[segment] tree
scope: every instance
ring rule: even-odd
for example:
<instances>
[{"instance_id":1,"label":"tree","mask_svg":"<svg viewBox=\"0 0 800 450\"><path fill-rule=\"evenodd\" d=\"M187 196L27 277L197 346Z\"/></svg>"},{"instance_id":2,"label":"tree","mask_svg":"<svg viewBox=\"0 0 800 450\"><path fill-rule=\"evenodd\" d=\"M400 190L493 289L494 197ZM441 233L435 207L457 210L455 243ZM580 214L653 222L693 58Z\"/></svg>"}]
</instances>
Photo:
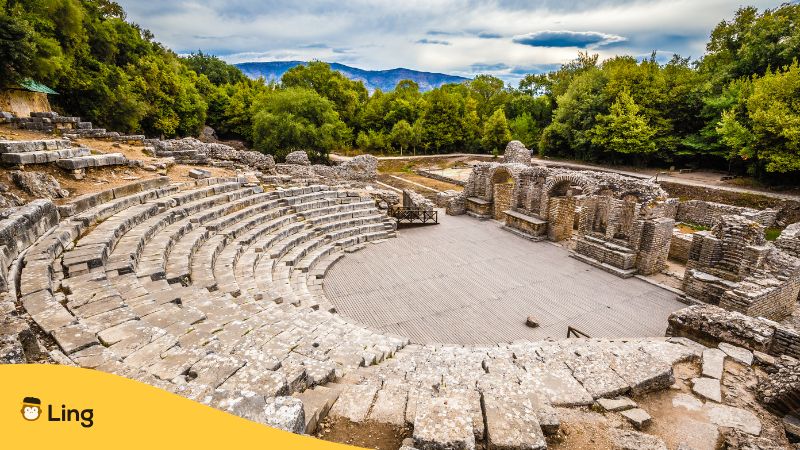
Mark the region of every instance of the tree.
<instances>
[{"instance_id":1,"label":"tree","mask_svg":"<svg viewBox=\"0 0 800 450\"><path fill-rule=\"evenodd\" d=\"M641 109L627 91L623 91L612 105L608 114L598 115L596 124L591 131L593 144L607 151L625 155L648 155L656 151L656 146L652 139L655 132L640 113Z\"/></svg>"},{"instance_id":2,"label":"tree","mask_svg":"<svg viewBox=\"0 0 800 450\"><path fill-rule=\"evenodd\" d=\"M400 155L403 156L403 151L411 145L414 140L414 131L412 126L405 120L399 120L393 127L390 136L391 142L400 149Z\"/></svg>"},{"instance_id":3,"label":"tree","mask_svg":"<svg viewBox=\"0 0 800 450\"><path fill-rule=\"evenodd\" d=\"M213 55L204 54L201 50L196 53L193 53L186 57L182 58L184 63L192 70L199 74L205 75L211 83L216 85L240 83L244 81L246 77L237 67L230 65Z\"/></svg>"},{"instance_id":4,"label":"tree","mask_svg":"<svg viewBox=\"0 0 800 450\"><path fill-rule=\"evenodd\" d=\"M751 172L759 176L762 168L768 173L787 173L800 171L800 65L796 62L780 70L770 71L761 77L743 83L740 107L727 110L718 124L717 129L724 143L744 159L751 161Z\"/></svg>"},{"instance_id":5,"label":"tree","mask_svg":"<svg viewBox=\"0 0 800 450\"><path fill-rule=\"evenodd\" d=\"M512 138L508 125L504 111L498 108L491 116L485 124L483 131L483 136L481 141L483 148L496 156L501 152Z\"/></svg>"},{"instance_id":6,"label":"tree","mask_svg":"<svg viewBox=\"0 0 800 450\"><path fill-rule=\"evenodd\" d=\"M31 36L31 32L25 23L11 17L0 15L0 83L13 82L18 82L30 74L34 66L35 44Z\"/></svg>"},{"instance_id":7,"label":"tree","mask_svg":"<svg viewBox=\"0 0 800 450\"><path fill-rule=\"evenodd\" d=\"M362 82L350 80L339 72L332 70L328 64L318 61L314 61L304 65L298 65L288 70L281 78L281 82L284 87L298 87L312 89L333 103L342 120L349 126L354 126L360 110L367 99L368 93Z\"/></svg>"},{"instance_id":8,"label":"tree","mask_svg":"<svg viewBox=\"0 0 800 450\"><path fill-rule=\"evenodd\" d=\"M264 94L254 102L253 136L254 146L257 150L283 158L288 153L295 150L307 150L312 158L318 161L327 161L329 152L344 147L350 138L350 131L340 118L331 101L312 90L300 88L289 88L274 91Z\"/></svg>"}]
</instances>

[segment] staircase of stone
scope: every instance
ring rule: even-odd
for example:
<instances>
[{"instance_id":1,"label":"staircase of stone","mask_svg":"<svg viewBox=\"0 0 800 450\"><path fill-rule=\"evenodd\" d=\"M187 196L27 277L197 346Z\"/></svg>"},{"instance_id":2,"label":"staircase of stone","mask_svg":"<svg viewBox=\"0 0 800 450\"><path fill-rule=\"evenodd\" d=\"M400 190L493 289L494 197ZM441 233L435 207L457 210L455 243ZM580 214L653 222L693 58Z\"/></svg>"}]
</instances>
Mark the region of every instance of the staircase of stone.
<instances>
[{"instance_id":1,"label":"staircase of stone","mask_svg":"<svg viewBox=\"0 0 800 450\"><path fill-rule=\"evenodd\" d=\"M55 112L31 112L29 117L17 117L13 114L6 112L0 112L0 123L9 123L16 127L27 130L38 131L49 133L60 133L65 137L75 138L84 137L103 139L108 139L125 142L143 142L146 137L142 135L126 135L116 132L110 132L101 128L94 128L91 122L83 121L78 117L61 116Z\"/></svg>"},{"instance_id":2,"label":"staircase of stone","mask_svg":"<svg viewBox=\"0 0 800 450\"><path fill-rule=\"evenodd\" d=\"M71 141L67 139L48 139L46 140L26 140L18 141L4 140L0 141L0 160L4 163L19 166L38 164L54 163L63 169L70 171L79 171L88 168L118 165L125 165L128 161L122 153L99 154L92 154L89 148L81 147L72 147Z\"/></svg>"},{"instance_id":3,"label":"staircase of stone","mask_svg":"<svg viewBox=\"0 0 800 450\"><path fill-rule=\"evenodd\" d=\"M554 407L591 405L595 400L668 388L674 382L672 367L676 362L698 357L701 347L685 339L601 340L579 339L549 342L521 342L484 347L409 344L405 338L383 335L338 315L321 287L328 269L345 254L394 236L394 223L375 208L374 201L357 193L319 185L266 191L242 178L216 178L178 184L164 176L77 198L57 208L50 201L35 201L0 222L5 292L2 296L8 317L26 314L59 345L50 355L59 362L102 370L135 379L259 422L299 432L313 432L325 416L357 422L375 422L412 427L415 442L419 448L473 448L482 442L492 448L546 448L545 436L557 432L560 423ZM23 312L8 312L8 297L19 303Z\"/></svg>"},{"instance_id":4,"label":"staircase of stone","mask_svg":"<svg viewBox=\"0 0 800 450\"><path fill-rule=\"evenodd\" d=\"M259 393L262 402L339 378L355 368L380 362L408 343L402 338L380 335L331 313L320 289L290 290L293 285L315 282L335 258L325 258L348 247L393 236L393 223L376 209L372 200L354 193L315 186L268 192L237 178L204 180L183 184L158 183L125 195L124 190L106 199L99 195L79 199L74 206L59 208L66 217L27 252L21 275L20 301L33 320L56 340L67 362L128 376L221 408L243 391ZM332 214L335 220L322 220Z\"/></svg>"}]
</instances>

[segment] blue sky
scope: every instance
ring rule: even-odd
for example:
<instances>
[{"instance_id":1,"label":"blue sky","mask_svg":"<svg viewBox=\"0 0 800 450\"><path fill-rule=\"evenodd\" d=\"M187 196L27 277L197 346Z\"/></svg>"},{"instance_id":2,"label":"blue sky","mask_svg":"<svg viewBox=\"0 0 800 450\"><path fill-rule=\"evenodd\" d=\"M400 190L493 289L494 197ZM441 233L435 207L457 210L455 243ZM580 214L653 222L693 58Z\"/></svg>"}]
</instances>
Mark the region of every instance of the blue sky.
<instances>
[{"instance_id":1,"label":"blue sky","mask_svg":"<svg viewBox=\"0 0 800 450\"><path fill-rule=\"evenodd\" d=\"M350 65L365 69L389 69L398 67L468 76L489 72L515 85L522 74L550 70L571 59L581 50L599 53L602 59L619 54L643 57L655 50L660 60L667 60L674 53L695 58L702 56L710 32L720 20L732 18L739 6L752 5L760 9L777 7L782 1L751 0L747 3L724 0L580 0L576 1L472 0L381 0L377 1L289 0L117 0L128 11L128 19L152 31L157 39L181 54L201 49L231 62L316 59Z\"/></svg>"}]
</instances>

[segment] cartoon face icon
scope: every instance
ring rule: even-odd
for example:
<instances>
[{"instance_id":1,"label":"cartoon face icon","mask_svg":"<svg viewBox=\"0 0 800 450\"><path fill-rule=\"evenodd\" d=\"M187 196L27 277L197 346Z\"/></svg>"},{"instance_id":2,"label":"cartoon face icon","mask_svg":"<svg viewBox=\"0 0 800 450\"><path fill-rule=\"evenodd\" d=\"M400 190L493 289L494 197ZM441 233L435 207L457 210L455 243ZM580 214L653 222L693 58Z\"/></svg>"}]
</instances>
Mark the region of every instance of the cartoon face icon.
<instances>
[{"instance_id":1,"label":"cartoon face icon","mask_svg":"<svg viewBox=\"0 0 800 450\"><path fill-rule=\"evenodd\" d=\"M40 415L41 411L41 403L40 399L33 397L25 397L23 401L22 409L21 411L24 419L30 421L34 421L38 419Z\"/></svg>"}]
</instances>

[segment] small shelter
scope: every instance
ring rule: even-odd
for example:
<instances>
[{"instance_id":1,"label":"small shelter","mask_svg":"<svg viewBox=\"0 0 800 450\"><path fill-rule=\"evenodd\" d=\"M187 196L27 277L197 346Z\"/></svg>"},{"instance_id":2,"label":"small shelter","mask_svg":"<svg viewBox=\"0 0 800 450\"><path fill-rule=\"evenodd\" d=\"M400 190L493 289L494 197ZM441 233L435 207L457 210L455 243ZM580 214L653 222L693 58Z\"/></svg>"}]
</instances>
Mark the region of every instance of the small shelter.
<instances>
[{"instance_id":1,"label":"small shelter","mask_svg":"<svg viewBox=\"0 0 800 450\"><path fill-rule=\"evenodd\" d=\"M13 113L17 117L29 117L32 112L50 112L51 109L47 95L58 95L57 92L46 86L31 79L26 79L16 84L11 85L0 88L0 111Z\"/></svg>"}]
</instances>

